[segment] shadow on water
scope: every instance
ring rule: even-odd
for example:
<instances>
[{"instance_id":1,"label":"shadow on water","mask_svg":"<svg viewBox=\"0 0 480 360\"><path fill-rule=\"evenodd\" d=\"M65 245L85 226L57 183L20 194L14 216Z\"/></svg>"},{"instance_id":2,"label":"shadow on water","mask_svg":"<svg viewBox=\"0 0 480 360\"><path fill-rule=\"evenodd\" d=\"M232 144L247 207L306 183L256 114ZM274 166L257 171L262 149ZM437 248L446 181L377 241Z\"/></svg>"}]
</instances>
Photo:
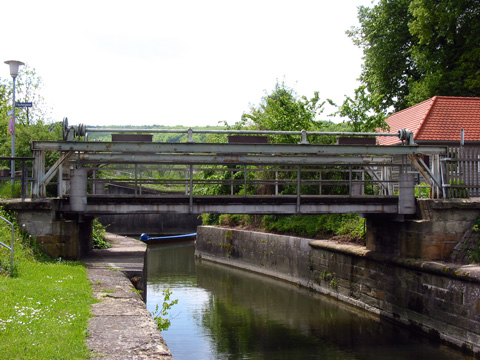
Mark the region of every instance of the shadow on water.
<instances>
[{"instance_id":1,"label":"shadow on water","mask_svg":"<svg viewBox=\"0 0 480 360\"><path fill-rule=\"evenodd\" d=\"M148 248L148 294L147 305L150 311L163 302L162 291L169 286L172 291L172 299L180 299L170 312L172 327L163 334L175 359L339 359L472 359L463 354L387 321L381 321L368 314L331 299L282 281L194 258L194 245L173 245Z\"/></svg>"}]
</instances>

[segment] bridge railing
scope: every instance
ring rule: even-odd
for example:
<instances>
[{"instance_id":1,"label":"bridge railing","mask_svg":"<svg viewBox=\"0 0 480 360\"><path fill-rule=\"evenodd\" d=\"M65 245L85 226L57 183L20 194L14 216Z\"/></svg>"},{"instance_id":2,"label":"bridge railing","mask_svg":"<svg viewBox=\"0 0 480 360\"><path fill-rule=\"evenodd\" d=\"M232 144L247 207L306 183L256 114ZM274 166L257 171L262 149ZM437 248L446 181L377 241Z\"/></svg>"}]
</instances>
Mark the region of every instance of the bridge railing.
<instances>
[{"instance_id":1,"label":"bridge railing","mask_svg":"<svg viewBox=\"0 0 480 360\"><path fill-rule=\"evenodd\" d=\"M222 130L200 129L171 129L127 128L105 128L93 127L82 124L69 126L67 117L63 119L63 138L67 141L73 141L79 137L84 137L88 142L90 133L103 133L120 134L124 133L131 134L153 134L157 133L168 134L187 134L187 143L194 143L193 136L195 134L237 135L246 135L289 136L298 136L301 144L309 144L308 136L324 136L328 135L335 136L345 136L350 137L354 136L367 137L375 137L379 136L386 137L397 137L404 143L410 145L414 145L414 133L406 129L401 129L396 133L392 133L380 132L382 133L348 132L310 131L303 130L299 131L253 130L238 130L232 129Z\"/></svg>"},{"instance_id":2,"label":"bridge railing","mask_svg":"<svg viewBox=\"0 0 480 360\"><path fill-rule=\"evenodd\" d=\"M114 196L120 191L124 194L129 193L134 196L211 196L218 195L241 196L245 197L261 195L288 196L313 196L320 195L324 196L341 195L355 196L364 195L393 195L398 194L398 175L395 180L390 177L392 173L399 174L401 165L388 164L364 167L348 165L326 166L302 166L298 165L282 166L265 166L247 165L235 166L191 165L159 166L144 164L118 166L118 165L94 166L89 173L88 183L91 194L110 195Z\"/></svg>"},{"instance_id":3,"label":"bridge railing","mask_svg":"<svg viewBox=\"0 0 480 360\"><path fill-rule=\"evenodd\" d=\"M8 164L15 163L20 163L20 170L17 170L12 173L11 170L0 170L0 182L4 185L10 183L13 187L15 183L20 183L20 194L23 201L29 196L29 185L31 186L34 180L33 175L33 163L34 158L28 157L0 157L0 162L7 162Z\"/></svg>"}]
</instances>

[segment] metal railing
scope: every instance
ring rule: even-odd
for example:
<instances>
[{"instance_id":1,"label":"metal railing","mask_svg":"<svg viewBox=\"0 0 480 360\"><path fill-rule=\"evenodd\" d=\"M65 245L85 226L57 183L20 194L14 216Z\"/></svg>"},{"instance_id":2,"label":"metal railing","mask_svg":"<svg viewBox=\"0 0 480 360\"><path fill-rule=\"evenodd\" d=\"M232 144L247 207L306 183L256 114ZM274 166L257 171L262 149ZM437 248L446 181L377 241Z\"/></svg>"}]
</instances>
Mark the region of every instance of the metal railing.
<instances>
[{"instance_id":1,"label":"metal railing","mask_svg":"<svg viewBox=\"0 0 480 360\"><path fill-rule=\"evenodd\" d=\"M111 164L103 167L91 167L88 181L91 194L99 194L106 195L106 186L122 188L134 196L207 196L218 195L241 196L245 197L258 195L289 196L321 196L344 195L350 196L369 195L394 195L398 189L398 175L393 181L391 174L407 170L399 165L393 164L358 166L349 165L325 166L302 166L298 165L282 166L266 166L244 165L231 166L225 165L196 166L192 165L159 166L144 164L135 164L127 165ZM384 171L384 167L389 167L391 171Z\"/></svg>"},{"instance_id":2,"label":"metal railing","mask_svg":"<svg viewBox=\"0 0 480 360\"><path fill-rule=\"evenodd\" d=\"M14 226L11 222L4 218L5 217L0 216L0 219L4 221L10 225L11 227L11 246L9 246L0 241L0 245L10 250L11 255L10 256L10 272L13 272L13 268L14 250Z\"/></svg>"},{"instance_id":3,"label":"metal railing","mask_svg":"<svg viewBox=\"0 0 480 360\"><path fill-rule=\"evenodd\" d=\"M33 177L32 170L33 166L29 167L26 166L26 162L34 161L34 157L0 157L0 161L7 161L11 162L12 160L16 162L21 162L21 167L20 174L21 175L17 176L17 171L14 172L13 177L10 170L5 172L9 175L7 176L0 176L0 181L4 182L8 180L14 183L16 181L20 181L21 185L21 197L23 202L27 196L28 198L28 183L32 183L34 179Z\"/></svg>"}]
</instances>

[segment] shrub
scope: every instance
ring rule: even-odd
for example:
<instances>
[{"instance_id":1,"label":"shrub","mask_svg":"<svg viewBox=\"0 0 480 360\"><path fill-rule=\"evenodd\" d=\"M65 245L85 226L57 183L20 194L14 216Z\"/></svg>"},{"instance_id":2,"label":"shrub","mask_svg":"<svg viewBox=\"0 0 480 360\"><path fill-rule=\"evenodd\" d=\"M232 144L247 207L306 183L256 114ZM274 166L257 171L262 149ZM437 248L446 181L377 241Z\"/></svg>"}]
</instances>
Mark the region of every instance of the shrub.
<instances>
[{"instance_id":1,"label":"shrub","mask_svg":"<svg viewBox=\"0 0 480 360\"><path fill-rule=\"evenodd\" d=\"M415 197L418 198L430 198L430 194L431 188L429 184L425 183L421 183L417 185L414 190L415 192Z\"/></svg>"},{"instance_id":2,"label":"shrub","mask_svg":"<svg viewBox=\"0 0 480 360\"><path fill-rule=\"evenodd\" d=\"M94 219L93 224L93 248L96 249L106 249L111 247L111 245L105 238L106 231L106 227L101 224L98 220L99 219Z\"/></svg>"}]
</instances>

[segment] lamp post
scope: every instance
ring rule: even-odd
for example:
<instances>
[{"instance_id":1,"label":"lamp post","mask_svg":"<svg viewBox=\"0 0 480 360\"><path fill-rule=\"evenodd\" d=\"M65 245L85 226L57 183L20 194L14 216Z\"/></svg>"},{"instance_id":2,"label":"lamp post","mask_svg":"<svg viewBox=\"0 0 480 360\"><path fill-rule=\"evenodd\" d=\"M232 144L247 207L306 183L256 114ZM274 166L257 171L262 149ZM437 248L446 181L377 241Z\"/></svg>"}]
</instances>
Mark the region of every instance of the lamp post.
<instances>
[{"instance_id":1,"label":"lamp post","mask_svg":"<svg viewBox=\"0 0 480 360\"><path fill-rule=\"evenodd\" d=\"M11 140L11 157L14 158L15 156L15 114L16 110L15 95L15 85L16 79L20 65L26 65L22 62L14 60L8 60L10 61L5 61L5 65L6 64L10 66L10 74L13 79L13 95L12 112L12 116L10 120L10 126L9 126L12 137ZM12 186L14 185L15 175L15 162L12 158L11 163L11 182Z\"/></svg>"}]
</instances>

